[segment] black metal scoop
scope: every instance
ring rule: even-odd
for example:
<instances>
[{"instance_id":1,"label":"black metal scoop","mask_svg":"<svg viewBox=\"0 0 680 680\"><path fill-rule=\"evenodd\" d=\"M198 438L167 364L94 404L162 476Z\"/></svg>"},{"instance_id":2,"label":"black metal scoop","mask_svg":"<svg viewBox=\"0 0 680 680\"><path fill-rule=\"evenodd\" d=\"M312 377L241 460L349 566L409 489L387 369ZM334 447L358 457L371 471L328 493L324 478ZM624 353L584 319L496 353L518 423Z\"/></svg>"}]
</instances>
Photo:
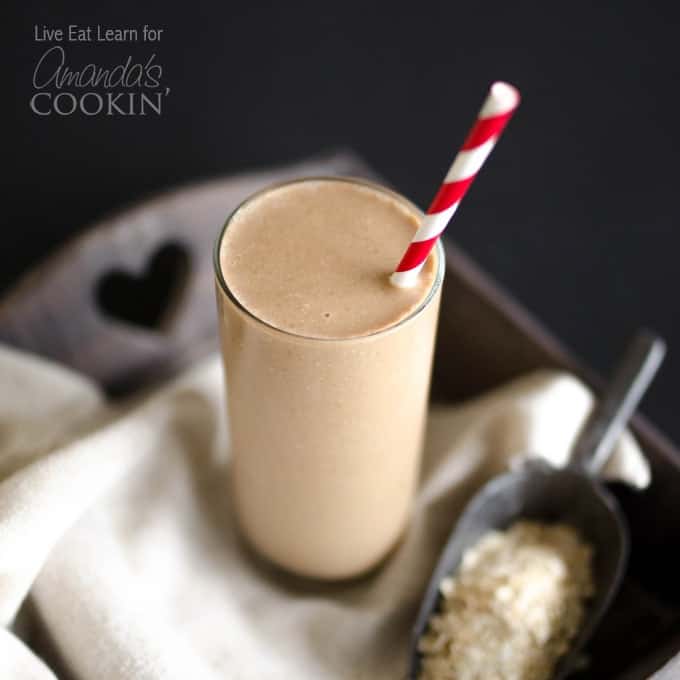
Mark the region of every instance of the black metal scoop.
<instances>
[{"instance_id":1,"label":"black metal scoop","mask_svg":"<svg viewBox=\"0 0 680 680\"><path fill-rule=\"evenodd\" d=\"M507 528L520 518L566 523L576 528L594 548L593 567L595 593L587 611L585 620L568 653L559 661L552 680L561 680L572 670L579 651L588 640L619 587L625 568L629 550L628 531L622 514L615 499L595 477L607 461L625 426L651 381L665 354L665 344L660 338L641 332L633 340L604 395L591 414L575 444L569 466L558 470L542 461L528 461L517 470L494 478L479 491L465 509L444 549L426 591L412 634L409 679L416 680L420 672L421 658L417 650L418 641L427 628L430 617L440 606L439 586L443 578L455 573L466 549L475 544L489 530Z\"/></svg>"}]
</instances>

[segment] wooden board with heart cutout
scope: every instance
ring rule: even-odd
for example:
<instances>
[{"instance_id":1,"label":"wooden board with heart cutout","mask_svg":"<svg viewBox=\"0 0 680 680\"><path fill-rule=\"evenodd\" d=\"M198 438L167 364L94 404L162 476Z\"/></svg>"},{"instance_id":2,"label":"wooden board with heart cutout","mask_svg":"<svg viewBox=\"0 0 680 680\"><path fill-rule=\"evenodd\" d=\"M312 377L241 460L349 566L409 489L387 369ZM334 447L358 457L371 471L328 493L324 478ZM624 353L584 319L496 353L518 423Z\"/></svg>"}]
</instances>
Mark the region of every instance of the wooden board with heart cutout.
<instances>
[{"instance_id":1,"label":"wooden board with heart cutout","mask_svg":"<svg viewBox=\"0 0 680 680\"><path fill-rule=\"evenodd\" d=\"M25 276L0 303L0 341L46 356L86 374L104 386L111 395L127 394L172 375L195 359L217 347L217 334L212 257L213 242L227 217L245 197L272 182L308 175L337 175L372 176L366 165L350 152L340 152L265 172L250 173L179 188L143 202L97 223Z\"/></svg>"}]
</instances>

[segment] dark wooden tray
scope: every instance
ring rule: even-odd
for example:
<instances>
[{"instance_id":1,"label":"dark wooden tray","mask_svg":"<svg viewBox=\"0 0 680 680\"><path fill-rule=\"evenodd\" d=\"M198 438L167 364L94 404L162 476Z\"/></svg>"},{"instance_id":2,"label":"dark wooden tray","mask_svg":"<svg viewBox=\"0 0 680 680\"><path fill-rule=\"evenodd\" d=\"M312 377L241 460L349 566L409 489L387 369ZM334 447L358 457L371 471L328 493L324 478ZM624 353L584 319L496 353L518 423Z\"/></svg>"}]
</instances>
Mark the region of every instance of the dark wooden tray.
<instances>
[{"instance_id":1,"label":"dark wooden tray","mask_svg":"<svg viewBox=\"0 0 680 680\"><path fill-rule=\"evenodd\" d=\"M212 243L227 214L249 193L273 181L301 175L338 174L374 177L368 168L350 153L340 153L269 172L248 174L187 187L150 199L99 222L30 273L0 303L0 340L49 357L93 377L112 395L129 394L171 375L217 346L212 264ZM646 678L680 650L680 502L680 452L643 418L636 415L632 426L652 465L653 484L645 493L613 485L631 526L633 550L629 571L622 591L589 648L591 664L575 677L585 680L637 680ZM573 371L597 390L600 381L474 265L449 240L446 244L447 268L433 382L433 399L452 401L468 398L534 368L558 367ZM663 678L680 677L680 670L674 667Z\"/></svg>"}]
</instances>

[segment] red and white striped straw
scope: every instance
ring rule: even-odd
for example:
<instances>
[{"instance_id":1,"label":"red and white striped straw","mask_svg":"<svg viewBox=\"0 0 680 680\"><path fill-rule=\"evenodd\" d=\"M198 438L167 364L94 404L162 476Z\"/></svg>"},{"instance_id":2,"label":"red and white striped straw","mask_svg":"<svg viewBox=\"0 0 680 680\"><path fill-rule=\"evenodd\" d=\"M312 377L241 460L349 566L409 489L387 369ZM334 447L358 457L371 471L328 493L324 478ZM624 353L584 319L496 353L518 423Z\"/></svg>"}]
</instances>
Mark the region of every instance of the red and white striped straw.
<instances>
[{"instance_id":1,"label":"red and white striped straw","mask_svg":"<svg viewBox=\"0 0 680 680\"><path fill-rule=\"evenodd\" d=\"M437 240L446 227L459 205L463 197L496 143L505 126L519 104L520 96L516 88L504 82L496 82L491 87L474 124L460 150L456 156L442 184L434 198L420 226L390 280L397 287L411 287L418 281L418 275Z\"/></svg>"}]
</instances>

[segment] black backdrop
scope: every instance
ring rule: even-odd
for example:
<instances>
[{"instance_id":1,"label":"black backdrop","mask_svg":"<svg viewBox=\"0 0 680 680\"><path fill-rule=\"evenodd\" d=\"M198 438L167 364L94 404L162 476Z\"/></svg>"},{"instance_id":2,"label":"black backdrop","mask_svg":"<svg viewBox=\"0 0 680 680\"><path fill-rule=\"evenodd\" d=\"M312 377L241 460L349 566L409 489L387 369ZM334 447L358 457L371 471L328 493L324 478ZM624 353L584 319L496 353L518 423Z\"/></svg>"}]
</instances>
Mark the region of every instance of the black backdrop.
<instances>
[{"instance_id":1,"label":"black backdrop","mask_svg":"<svg viewBox=\"0 0 680 680\"><path fill-rule=\"evenodd\" d=\"M460 210L453 231L454 239L586 360L605 373L636 326L649 325L669 339L670 356L643 409L679 441L680 323L678 296L678 122L678 16L673 3L576 3L426 2L392 3L310 2L182 4L118 3L104 8L80 1L61 6L31 0L15 4L15 20L3 30L15 83L14 120L3 131L10 150L5 195L7 221L0 256L0 289L9 286L21 272L100 215L162 188L196 178L296 159L338 146L352 146L401 191L423 205L427 203L465 133L491 80L508 79L523 92L523 105ZM69 25L164 29L158 43L63 43L68 62L75 70L91 62L111 68L128 58L145 63L152 53L163 69L162 84L170 88L160 116L38 116L29 109L35 65L50 44L35 41L34 27L65 28Z\"/></svg>"}]
</instances>

